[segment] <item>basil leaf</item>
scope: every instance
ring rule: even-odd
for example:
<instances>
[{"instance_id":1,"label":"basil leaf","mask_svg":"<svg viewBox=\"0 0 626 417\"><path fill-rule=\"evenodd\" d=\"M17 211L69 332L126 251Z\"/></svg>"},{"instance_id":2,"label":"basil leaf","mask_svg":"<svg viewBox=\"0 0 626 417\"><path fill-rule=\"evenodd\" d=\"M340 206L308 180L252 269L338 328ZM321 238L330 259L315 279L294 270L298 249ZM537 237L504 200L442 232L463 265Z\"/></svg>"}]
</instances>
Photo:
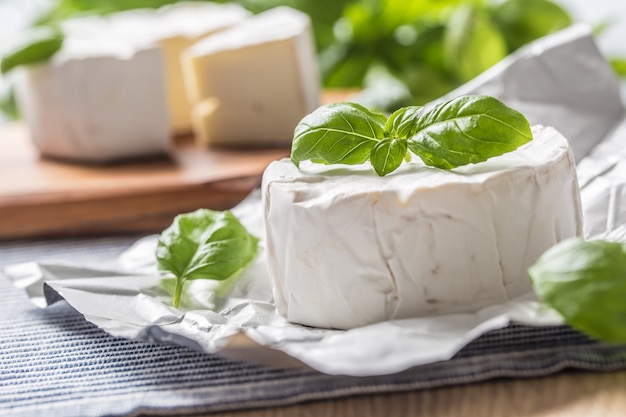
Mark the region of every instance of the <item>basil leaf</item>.
<instances>
[{"instance_id":1,"label":"basil leaf","mask_svg":"<svg viewBox=\"0 0 626 417\"><path fill-rule=\"evenodd\" d=\"M418 156L428 165L444 169L449 169L472 163L477 163L513 150L532 139L530 125L523 115L494 98L486 96L462 96L425 110L420 107L407 107L394 112L388 119L355 103L337 103L321 107L303 119L296 128L292 149L291 159L296 166L304 160L325 164L360 164L369 159L378 174L384 175L398 168L404 158L411 160L406 148Z\"/></svg>"},{"instance_id":2,"label":"basil leaf","mask_svg":"<svg viewBox=\"0 0 626 417\"><path fill-rule=\"evenodd\" d=\"M428 165L444 169L450 169L471 163L477 163L514 150L532 139L532 135L529 123L522 114L508 107L493 97L485 96L461 96L426 110L420 114L414 136L408 139L408 148L422 159Z\"/></svg>"},{"instance_id":3,"label":"basil leaf","mask_svg":"<svg viewBox=\"0 0 626 417\"><path fill-rule=\"evenodd\" d=\"M417 122L423 109L421 106L411 106L399 109L392 114L387 121L385 128L386 133L388 137L407 139L415 134L415 131L417 126Z\"/></svg>"},{"instance_id":4,"label":"basil leaf","mask_svg":"<svg viewBox=\"0 0 626 417\"><path fill-rule=\"evenodd\" d=\"M548 250L528 271L535 290L540 299L558 311L569 325L601 341L622 343L626 342L626 258L626 244L603 241L585 241L579 238L575 238L564 241Z\"/></svg>"},{"instance_id":5,"label":"basil leaf","mask_svg":"<svg viewBox=\"0 0 626 417\"><path fill-rule=\"evenodd\" d=\"M173 306L178 307L183 286L186 281L198 279L210 279L223 281L240 274L254 259L257 253L258 239L250 234L234 215L228 211L221 212L203 209L193 212L176 216L171 226L162 232L158 240L156 255L159 270L173 274L176 279L176 287L173 300Z\"/></svg>"},{"instance_id":6,"label":"basil leaf","mask_svg":"<svg viewBox=\"0 0 626 417\"><path fill-rule=\"evenodd\" d=\"M60 31L49 28L39 28L31 33L30 36L25 37L23 41L16 45L7 52L3 54L2 60L0 62L0 73L4 74L16 67L22 65L30 64L47 60L61 48L63 43L63 35Z\"/></svg>"},{"instance_id":7,"label":"basil leaf","mask_svg":"<svg viewBox=\"0 0 626 417\"><path fill-rule=\"evenodd\" d=\"M301 161L308 160L326 164L346 164L350 165L363 163L369 159L371 150L376 143L384 137L384 126L387 118L383 115L371 112L363 106L353 103L333 103L319 108L304 118L296 127L292 144L291 159L297 167Z\"/></svg>"},{"instance_id":8,"label":"basil leaf","mask_svg":"<svg viewBox=\"0 0 626 417\"><path fill-rule=\"evenodd\" d=\"M403 139L395 139L387 138L378 142L372 149L370 159L372 165L378 175L383 176L395 171L401 164L407 152L407 142Z\"/></svg>"}]
</instances>

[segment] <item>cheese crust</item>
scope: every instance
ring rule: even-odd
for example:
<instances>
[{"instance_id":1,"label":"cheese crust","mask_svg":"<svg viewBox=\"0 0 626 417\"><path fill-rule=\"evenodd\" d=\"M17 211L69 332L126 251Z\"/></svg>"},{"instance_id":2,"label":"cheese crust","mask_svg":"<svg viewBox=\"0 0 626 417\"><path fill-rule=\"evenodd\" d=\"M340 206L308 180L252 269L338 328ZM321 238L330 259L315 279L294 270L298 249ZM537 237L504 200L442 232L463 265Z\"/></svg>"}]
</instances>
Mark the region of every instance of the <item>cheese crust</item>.
<instances>
[{"instance_id":1,"label":"cheese crust","mask_svg":"<svg viewBox=\"0 0 626 417\"><path fill-rule=\"evenodd\" d=\"M317 327L347 329L386 320L454 313L474 312L486 306L501 303L531 291L526 269L548 248L563 239L582 234L582 221L579 190L573 157L566 139L552 128L534 127L534 140L515 151L475 165L469 165L448 171L431 168L417 162L406 164L391 175L379 178L368 164L354 167L340 166L301 165L300 171L287 159L272 163L265 172L262 186L269 270L277 308L289 321Z\"/></svg>"}]
</instances>

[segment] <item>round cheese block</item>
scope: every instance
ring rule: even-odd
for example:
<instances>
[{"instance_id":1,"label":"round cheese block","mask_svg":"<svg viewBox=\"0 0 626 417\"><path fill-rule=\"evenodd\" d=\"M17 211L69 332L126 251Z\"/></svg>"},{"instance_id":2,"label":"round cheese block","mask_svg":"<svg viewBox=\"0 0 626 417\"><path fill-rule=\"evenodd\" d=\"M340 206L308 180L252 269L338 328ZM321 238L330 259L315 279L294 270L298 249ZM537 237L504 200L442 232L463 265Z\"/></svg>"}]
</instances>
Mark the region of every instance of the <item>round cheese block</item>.
<instances>
[{"instance_id":1,"label":"round cheese block","mask_svg":"<svg viewBox=\"0 0 626 417\"><path fill-rule=\"evenodd\" d=\"M357 166L327 166L303 163L299 169L286 159L272 163L264 173L262 188L268 262L276 307L289 321L316 327L347 329L386 320L476 311L484 307L501 303L533 290L526 270L547 249L560 240L582 234L582 220L579 189L573 157L566 139L553 128L537 126L533 128L534 140L514 151L488 160L447 171L425 166L415 159L386 177L378 177L369 164Z\"/></svg>"}]
</instances>

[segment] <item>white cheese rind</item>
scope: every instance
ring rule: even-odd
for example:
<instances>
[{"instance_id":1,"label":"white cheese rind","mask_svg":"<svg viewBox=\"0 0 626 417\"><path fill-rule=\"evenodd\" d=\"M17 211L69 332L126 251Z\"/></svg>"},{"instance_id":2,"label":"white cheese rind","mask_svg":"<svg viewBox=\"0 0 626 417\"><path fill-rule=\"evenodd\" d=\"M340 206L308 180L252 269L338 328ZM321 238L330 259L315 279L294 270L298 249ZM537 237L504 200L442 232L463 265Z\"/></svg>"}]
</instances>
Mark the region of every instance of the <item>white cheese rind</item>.
<instances>
[{"instance_id":1,"label":"white cheese rind","mask_svg":"<svg viewBox=\"0 0 626 417\"><path fill-rule=\"evenodd\" d=\"M277 308L289 321L317 327L347 329L385 320L460 312L469 312L516 297L532 290L526 270L545 250L560 240L581 234L582 224L579 189L572 155L566 139L552 128L536 127L534 140L516 151L479 164L446 171L426 167L416 163L405 165L396 173L380 178L368 166L340 168L308 165L300 171L288 160L273 162L263 176L263 196L268 262Z\"/></svg>"},{"instance_id":2,"label":"white cheese rind","mask_svg":"<svg viewBox=\"0 0 626 417\"><path fill-rule=\"evenodd\" d=\"M279 7L250 18L237 25L203 39L184 52L183 57L184 76L189 98L194 104L193 115L194 132L199 140L207 145L228 146L243 146L290 145L293 134L293 130L301 118L315 109L319 103L319 80L309 17L305 14L287 7Z\"/></svg>"},{"instance_id":3,"label":"white cheese rind","mask_svg":"<svg viewBox=\"0 0 626 417\"><path fill-rule=\"evenodd\" d=\"M82 59L54 60L47 64L22 68L16 74L16 95L20 109L30 129L32 140L41 153L47 156L65 159L100 163L126 158L136 157L169 152L169 118L166 104L165 77L162 62L162 51L154 46L137 52L128 59L108 56L93 57Z\"/></svg>"},{"instance_id":4,"label":"white cheese rind","mask_svg":"<svg viewBox=\"0 0 626 417\"><path fill-rule=\"evenodd\" d=\"M204 2L182 2L155 9L139 9L116 13L103 17L93 16L70 20L64 23L64 30L69 41L60 55L66 59L73 57L80 58L87 56L113 55L122 57L147 47L158 45L163 51L171 129L176 134L191 132L191 106L187 98L183 78L180 56L184 49L190 46L202 38L236 24L251 16L250 12L235 4L219 4Z\"/></svg>"},{"instance_id":5,"label":"white cheese rind","mask_svg":"<svg viewBox=\"0 0 626 417\"><path fill-rule=\"evenodd\" d=\"M184 86L180 57L181 52L200 38L235 24L249 17L250 13L240 6L193 2L188 2L155 9L142 9L102 16L82 17L64 22L62 26L65 37L64 45L47 64L25 68L17 77L17 98L20 109L30 128L34 142L43 155L85 162L103 162L169 152L171 135L191 132L191 109Z\"/></svg>"}]
</instances>

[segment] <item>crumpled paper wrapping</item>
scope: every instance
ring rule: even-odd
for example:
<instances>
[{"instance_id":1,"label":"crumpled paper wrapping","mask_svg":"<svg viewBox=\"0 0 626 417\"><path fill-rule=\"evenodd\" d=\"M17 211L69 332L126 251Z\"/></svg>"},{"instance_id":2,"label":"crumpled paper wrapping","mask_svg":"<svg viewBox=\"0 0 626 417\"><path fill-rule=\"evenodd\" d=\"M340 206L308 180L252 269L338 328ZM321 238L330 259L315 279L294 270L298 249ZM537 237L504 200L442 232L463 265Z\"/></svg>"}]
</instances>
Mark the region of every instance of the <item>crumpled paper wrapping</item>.
<instances>
[{"instance_id":1,"label":"crumpled paper wrapping","mask_svg":"<svg viewBox=\"0 0 626 417\"><path fill-rule=\"evenodd\" d=\"M559 317L549 310L540 307L531 294L505 304L486 308L474 314L459 314L428 318L390 321L345 331L312 328L289 323L278 314L272 302L271 288L263 252L240 278L224 305L218 305L217 313L210 309L211 281L192 281L186 293L195 296L183 300L184 308L176 309L170 305L171 297L160 286L155 260L156 236L150 236L137 242L119 258L104 268L66 265L51 263L28 263L8 267L5 272L16 285L24 287L35 304L44 307L62 298L66 300L89 320L113 335L136 339L163 341L189 346L208 352L227 351L240 346L228 346L232 336L242 333L258 344L279 350L320 371L333 374L368 375L393 373L421 364L448 359L463 346L484 332L506 326L511 320L527 323L560 323ZM263 222L260 195L257 191L232 211L252 233L263 237Z\"/></svg>"},{"instance_id":2,"label":"crumpled paper wrapping","mask_svg":"<svg viewBox=\"0 0 626 417\"><path fill-rule=\"evenodd\" d=\"M442 101L464 94L483 94L495 97L524 114L532 125L538 124L555 127L569 140L576 160L579 161L590 153L591 149L606 137L624 117L625 110L621 97L619 80L600 52L591 34L591 29L586 25L579 24L530 44L520 49L474 79L445 96Z\"/></svg>"},{"instance_id":3,"label":"crumpled paper wrapping","mask_svg":"<svg viewBox=\"0 0 626 417\"><path fill-rule=\"evenodd\" d=\"M623 226L626 220L626 119L623 119L602 143L593 149L591 153L577 165L578 174L585 219L584 228L585 236L594 236L612 232Z\"/></svg>"},{"instance_id":4,"label":"crumpled paper wrapping","mask_svg":"<svg viewBox=\"0 0 626 417\"><path fill-rule=\"evenodd\" d=\"M507 326L511 322L535 325L551 325L563 323L558 314L538 303L532 293L503 304L491 306L474 313L389 321L344 331L313 328L289 323L278 314L273 304L264 251L242 276L226 301L211 299L211 281L193 281L180 310L170 306L170 297L159 284L162 278L157 274L154 256L156 235L139 241L120 257L102 266L68 265L46 262L9 266L4 273L17 286L24 288L33 302L40 308L64 298L90 321L115 336L185 345L210 353L214 352L281 365L303 364L324 373L362 376L395 373L418 365L449 359L464 346L485 332ZM496 96L526 114L532 123L556 126L569 138L580 165L579 180L581 184L586 235L615 232L620 240L625 234L626 205L622 205L626 175L619 176L620 169L626 169L626 154L621 145L626 128L620 124L624 118L624 108L620 99L619 83L595 45L587 27L577 26L529 45L450 95L477 93ZM251 232L262 238L264 233L260 197L257 191L233 210ZM593 148L608 136L608 140Z\"/></svg>"}]
</instances>

